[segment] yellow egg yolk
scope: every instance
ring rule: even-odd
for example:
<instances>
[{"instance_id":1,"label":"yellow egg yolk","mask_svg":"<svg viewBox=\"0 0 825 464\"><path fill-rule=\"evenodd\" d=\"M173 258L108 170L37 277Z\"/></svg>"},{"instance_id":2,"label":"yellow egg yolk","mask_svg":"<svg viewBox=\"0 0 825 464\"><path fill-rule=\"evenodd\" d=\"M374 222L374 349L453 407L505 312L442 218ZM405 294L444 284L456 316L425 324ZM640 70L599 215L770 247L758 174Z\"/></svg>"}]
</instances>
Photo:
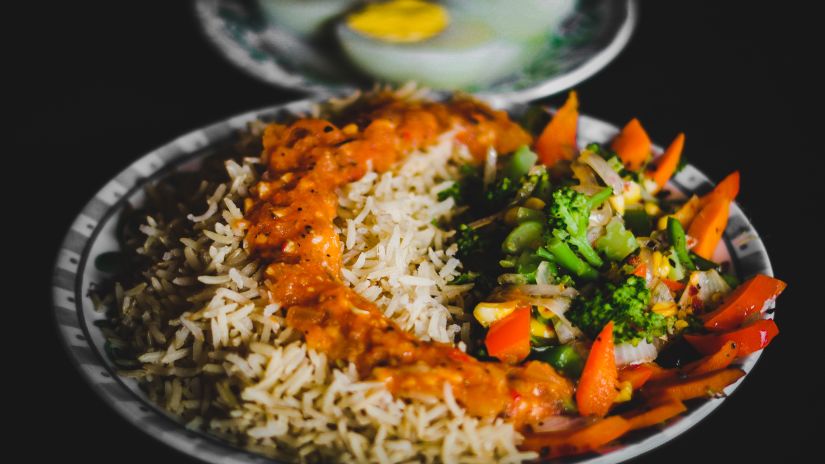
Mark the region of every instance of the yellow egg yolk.
<instances>
[{"instance_id":1,"label":"yellow egg yolk","mask_svg":"<svg viewBox=\"0 0 825 464\"><path fill-rule=\"evenodd\" d=\"M394 0L383 3L370 4L362 10L347 16L347 25L352 29L364 35L387 42L400 43L411 43L426 40L442 32L449 23L449 17L446 9L439 5L419 0Z\"/></svg>"}]
</instances>

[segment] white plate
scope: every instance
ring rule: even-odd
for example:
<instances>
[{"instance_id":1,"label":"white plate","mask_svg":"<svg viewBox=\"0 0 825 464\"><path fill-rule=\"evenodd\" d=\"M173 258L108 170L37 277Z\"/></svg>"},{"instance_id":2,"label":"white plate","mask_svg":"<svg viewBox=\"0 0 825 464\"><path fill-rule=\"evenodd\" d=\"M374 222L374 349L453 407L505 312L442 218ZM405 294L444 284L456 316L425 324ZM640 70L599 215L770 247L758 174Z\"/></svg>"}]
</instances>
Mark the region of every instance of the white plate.
<instances>
[{"instance_id":1,"label":"white plate","mask_svg":"<svg viewBox=\"0 0 825 464\"><path fill-rule=\"evenodd\" d=\"M254 2L239 0L197 0L195 10L205 35L225 58L252 76L277 86L306 91L317 95L367 86L371 84L348 69L349 65L337 54L329 51L329 46L316 46L266 22ZM579 0L574 11L562 24L558 33L554 34L531 62L508 77L489 86L468 90L498 104L530 101L566 90L589 78L613 60L628 42L637 23L638 7L636 0Z\"/></svg>"},{"instance_id":2,"label":"white plate","mask_svg":"<svg viewBox=\"0 0 825 464\"><path fill-rule=\"evenodd\" d=\"M266 458L241 449L202 432L188 430L173 417L148 400L134 379L118 377L115 367L106 355L105 340L95 323L105 316L96 310L88 295L90 287L112 276L94 266L95 258L102 253L119 249L113 230L127 203L136 206L142 202L144 185L176 170L195 169L206 156L237 141L240 131L252 120L276 121L287 115L308 113L315 100L304 100L243 114L189 133L143 156L113 178L87 203L68 231L58 254L53 275L53 307L54 317L70 357L95 391L113 408L136 427L181 452L210 463L272 462ZM689 429L719 406L724 399L708 399L690 402L688 412L660 428L653 427L628 436L622 446L605 455L577 457L564 462L606 463L623 461L660 446ZM771 265L761 239L739 207L733 204L723 242L716 251L715 260L730 261L740 280L758 273L772 275ZM579 144L609 141L618 131L614 125L583 115L579 122ZM682 194L703 193L712 188L709 179L693 166L687 166L672 180L671 187ZM746 373L752 370L762 352L757 352L737 362ZM724 390L729 396L746 377Z\"/></svg>"}]
</instances>

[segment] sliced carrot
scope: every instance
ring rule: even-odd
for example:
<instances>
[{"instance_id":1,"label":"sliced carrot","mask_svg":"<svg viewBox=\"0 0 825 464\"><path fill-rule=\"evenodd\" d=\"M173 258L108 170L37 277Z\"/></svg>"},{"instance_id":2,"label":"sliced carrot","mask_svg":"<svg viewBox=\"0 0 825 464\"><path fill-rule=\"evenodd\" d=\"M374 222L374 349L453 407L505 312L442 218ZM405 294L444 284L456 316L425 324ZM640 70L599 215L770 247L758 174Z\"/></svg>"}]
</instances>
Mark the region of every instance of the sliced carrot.
<instances>
[{"instance_id":1,"label":"sliced carrot","mask_svg":"<svg viewBox=\"0 0 825 464\"><path fill-rule=\"evenodd\" d=\"M701 209L702 200L696 195L692 195L690 199L681 206L677 211L670 215L671 216L678 220L685 230L687 230ZM659 229L665 229L665 225L661 225Z\"/></svg>"},{"instance_id":2,"label":"sliced carrot","mask_svg":"<svg viewBox=\"0 0 825 464\"><path fill-rule=\"evenodd\" d=\"M693 250L697 255L710 260L719 242L726 227L728 221L731 199L719 197L704 206L693 221L688 231L688 235L696 239L697 243Z\"/></svg>"},{"instance_id":3,"label":"sliced carrot","mask_svg":"<svg viewBox=\"0 0 825 464\"><path fill-rule=\"evenodd\" d=\"M737 197L740 187L740 175L739 171L734 171L717 184L711 192L701 198L703 207L718 198L725 198L732 201Z\"/></svg>"},{"instance_id":4,"label":"sliced carrot","mask_svg":"<svg viewBox=\"0 0 825 464\"><path fill-rule=\"evenodd\" d=\"M658 160L658 164L649 176L660 188L664 187L667 182L674 174L678 166L684 146L685 137L684 133L679 133L674 140Z\"/></svg>"},{"instance_id":5,"label":"sliced carrot","mask_svg":"<svg viewBox=\"0 0 825 464\"><path fill-rule=\"evenodd\" d=\"M653 368L645 364L640 364L632 366L624 368L619 371L619 378L618 376L619 383L629 382L634 390L641 388L651 377L653 373Z\"/></svg>"},{"instance_id":6,"label":"sliced carrot","mask_svg":"<svg viewBox=\"0 0 825 464\"><path fill-rule=\"evenodd\" d=\"M670 399L658 404L652 404L630 412L623 415L630 424L630 430L635 430L655 425L679 415L687 410L686 406L679 400Z\"/></svg>"},{"instance_id":7,"label":"sliced carrot","mask_svg":"<svg viewBox=\"0 0 825 464\"><path fill-rule=\"evenodd\" d=\"M716 310L702 316L705 328L714 331L725 331L734 329L742 324L750 315L761 311L767 302L774 299L782 293L787 286L785 282L762 274L758 274L736 288Z\"/></svg>"},{"instance_id":8,"label":"sliced carrot","mask_svg":"<svg viewBox=\"0 0 825 464\"><path fill-rule=\"evenodd\" d=\"M680 281L668 279L661 279L661 282L667 286L671 291L678 294L680 292L687 286Z\"/></svg>"},{"instance_id":9,"label":"sliced carrot","mask_svg":"<svg viewBox=\"0 0 825 464\"><path fill-rule=\"evenodd\" d=\"M686 365L680 370L687 375L697 375L704 374L726 368L737 358L738 347L734 341L728 341L715 353L692 363Z\"/></svg>"},{"instance_id":10,"label":"sliced carrot","mask_svg":"<svg viewBox=\"0 0 825 464\"><path fill-rule=\"evenodd\" d=\"M578 99L575 91L571 91L564 105L558 109L551 120L544 129L535 143L535 148L541 162L550 168L561 160L571 160L577 152L577 144L576 140L578 120Z\"/></svg>"},{"instance_id":11,"label":"sliced carrot","mask_svg":"<svg viewBox=\"0 0 825 464\"><path fill-rule=\"evenodd\" d=\"M630 430L630 422L620 416L611 416L597 421L587 426L575 430L526 434L525 439L519 448L523 450L533 451L539 453L541 458L545 459L580 454L596 450L621 436Z\"/></svg>"},{"instance_id":12,"label":"sliced carrot","mask_svg":"<svg viewBox=\"0 0 825 464\"><path fill-rule=\"evenodd\" d=\"M611 147L618 155L624 164L631 170L639 170L651 155L652 144L648 135L637 118L633 118L622 130L612 142Z\"/></svg>"},{"instance_id":13,"label":"sliced carrot","mask_svg":"<svg viewBox=\"0 0 825 464\"><path fill-rule=\"evenodd\" d=\"M527 357L530 352L530 321L531 311L530 307L520 307L501 320L495 322L490 327L485 340L485 345L490 355L506 363L516 363Z\"/></svg>"},{"instance_id":14,"label":"sliced carrot","mask_svg":"<svg viewBox=\"0 0 825 464\"><path fill-rule=\"evenodd\" d=\"M682 401L701 397L710 396L723 392L724 388L736 381L746 373L742 370L737 368L729 368L698 375L655 382L650 382L644 387L643 392L648 398L666 398Z\"/></svg>"},{"instance_id":15,"label":"sliced carrot","mask_svg":"<svg viewBox=\"0 0 825 464\"><path fill-rule=\"evenodd\" d=\"M593 343L579 381L576 393L576 399L579 411L582 416L594 415L602 417L606 415L614 401L617 393L618 373L615 362L613 334L613 322L611 321L603 329Z\"/></svg>"}]
</instances>

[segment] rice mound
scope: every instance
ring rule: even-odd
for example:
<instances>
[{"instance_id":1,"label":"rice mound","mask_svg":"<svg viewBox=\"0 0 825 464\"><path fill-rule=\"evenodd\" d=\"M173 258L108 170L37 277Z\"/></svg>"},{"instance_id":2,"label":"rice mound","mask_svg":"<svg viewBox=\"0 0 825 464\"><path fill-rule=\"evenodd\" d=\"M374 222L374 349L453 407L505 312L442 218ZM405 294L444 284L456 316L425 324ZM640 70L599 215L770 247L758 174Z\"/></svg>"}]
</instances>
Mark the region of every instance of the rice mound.
<instances>
[{"instance_id":1,"label":"rice mound","mask_svg":"<svg viewBox=\"0 0 825 464\"><path fill-rule=\"evenodd\" d=\"M258 158L244 158L241 162L226 160L226 182L202 181L196 196L176 205L179 214L149 214L140 228L142 235L128 243L145 262L126 290L118 282L114 291L116 311L106 337L114 348L136 354L140 365L120 373L136 378L150 399L194 429L202 430L269 457L305 462L520 462L537 456L516 448L522 437L503 419L485 420L469 416L454 400L447 384L444 400L423 396L408 400L395 399L382 383L360 380L353 365L331 365L323 354L309 350L298 334L285 326L283 309L267 301L263 284L263 264L245 252L241 205L262 169ZM457 163L468 156L448 132L429 150L413 153L391 171L381 174L371 173L345 187L339 196L340 214L336 224L345 247L343 279L359 293L379 305L388 317L421 339L454 343L462 329L462 302L473 285L448 285L462 269L454 247L444 246L451 233L437 228L432 220L449 219L454 207L452 199L439 201L437 195L455 175ZM148 192L162 200L162 191Z\"/></svg>"}]
</instances>

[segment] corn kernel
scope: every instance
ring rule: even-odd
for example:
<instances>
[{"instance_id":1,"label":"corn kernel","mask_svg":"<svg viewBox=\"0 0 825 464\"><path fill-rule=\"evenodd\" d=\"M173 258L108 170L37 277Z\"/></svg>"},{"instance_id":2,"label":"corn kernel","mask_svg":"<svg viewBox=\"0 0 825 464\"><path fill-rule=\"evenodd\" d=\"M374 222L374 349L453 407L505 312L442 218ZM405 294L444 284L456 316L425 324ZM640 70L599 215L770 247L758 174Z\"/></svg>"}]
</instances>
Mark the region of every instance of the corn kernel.
<instances>
[{"instance_id":1,"label":"corn kernel","mask_svg":"<svg viewBox=\"0 0 825 464\"><path fill-rule=\"evenodd\" d=\"M684 320L677 320L674 325L677 330L682 330L688 327L688 322Z\"/></svg>"},{"instance_id":2,"label":"corn kernel","mask_svg":"<svg viewBox=\"0 0 825 464\"><path fill-rule=\"evenodd\" d=\"M358 128L356 124L352 123L349 124L342 128L342 132L346 135L350 136L358 133Z\"/></svg>"},{"instance_id":3,"label":"corn kernel","mask_svg":"<svg viewBox=\"0 0 825 464\"><path fill-rule=\"evenodd\" d=\"M653 216L658 216L662 212L659 206L654 202L645 202L644 207L644 208L648 215Z\"/></svg>"},{"instance_id":4,"label":"corn kernel","mask_svg":"<svg viewBox=\"0 0 825 464\"><path fill-rule=\"evenodd\" d=\"M633 391L632 385L630 381L624 381L619 384L619 390L616 397L614 401L616 403L628 402L632 399Z\"/></svg>"},{"instance_id":5,"label":"corn kernel","mask_svg":"<svg viewBox=\"0 0 825 464\"><path fill-rule=\"evenodd\" d=\"M534 318L531 318L530 325L530 329L531 335L535 337L546 338L552 338L555 334L553 330L546 324Z\"/></svg>"},{"instance_id":6,"label":"corn kernel","mask_svg":"<svg viewBox=\"0 0 825 464\"><path fill-rule=\"evenodd\" d=\"M671 266L668 257L657 251L653 253L652 262L653 260L653 275L658 278L662 279L667 278L671 270Z\"/></svg>"},{"instance_id":7,"label":"corn kernel","mask_svg":"<svg viewBox=\"0 0 825 464\"><path fill-rule=\"evenodd\" d=\"M509 301L505 302L482 302L478 303L473 311L473 315L483 327L487 327L491 324L507 316L515 310L517 305L517 301Z\"/></svg>"},{"instance_id":8,"label":"corn kernel","mask_svg":"<svg viewBox=\"0 0 825 464\"><path fill-rule=\"evenodd\" d=\"M674 217L671 215L666 215L659 218L657 224L657 229L660 230L666 230L667 226L668 218L670 217Z\"/></svg>"},{"instance_id":9,"label":"corn kernel","mask_svg":"<svg viewBox=\"0 0 825 464\"><path fill-rule=\"evenodd\" d=\"M518 207L512 207L505 212L504 219L505 223L512 225L516 224L517 222Z\"/></svg>"},{"instance_id":10,"label":"corn kernel","mask_svg":"<svg viewBox=\"0 0 825 464\"><path fill-rule=\"evenodd\" d=\"M623 215L625 212L625 198L621 195L614 195L609 198L610 205L618 214Z\"/></svg>"},{"instance_id":11,"label":"corn kernel","mask_svg":"<svg viewBox=\"0 0 825 464\"><path fill-rule=\"evenodd\" d=\"M637 203L641 200L641 187L638 183L631 181L627 181L624 183L622 195L624 198L626 205L631 205Z\"/></svg>"},{"instance_id":12,"label":"corn kernel","mask_svg":"<svg viewBox=\"0 0 825 464\"><path fill-rule=\"evenodd\" d=\"M677 307L675 302L658 302L653 305L651 309L653 312L661 315L664 317L670 317L676 315L677 311Z\"/></svg>"},{"instance_id":13,"label":"corn kernel","mask_svg":"<svg viewBox=\"0 0 825 464\"><path fill-rule=\"evenodd\" d=\"M544 201L536 197L530 197L525 201L524 206L528 208L541 211L547 205Z\"/></svg>"}]
</instances>

